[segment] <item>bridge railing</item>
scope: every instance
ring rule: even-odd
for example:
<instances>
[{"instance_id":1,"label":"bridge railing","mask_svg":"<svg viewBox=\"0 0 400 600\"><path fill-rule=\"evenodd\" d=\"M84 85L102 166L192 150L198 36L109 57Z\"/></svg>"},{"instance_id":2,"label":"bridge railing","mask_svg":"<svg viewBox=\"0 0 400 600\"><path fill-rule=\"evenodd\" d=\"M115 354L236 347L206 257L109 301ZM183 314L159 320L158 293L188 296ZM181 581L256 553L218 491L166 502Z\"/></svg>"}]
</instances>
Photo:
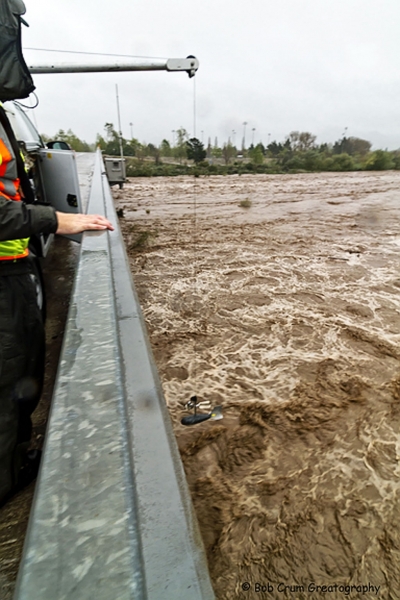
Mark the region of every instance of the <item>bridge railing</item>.
<instances>
[{"instance_id":1,"label":"bridge railing","mask_svg":"<svg viewBox=\"0 0 400 600\"><path fill-rule=\"evenodd\" d=\"M98 151L88 202L88 212L104 214L117 226L114 232L92 232L84 234L60 361L42 461L14 598L20 600L186 600L214 599L202 544L184 473L134 287L101 156Z\"/></svg>"}]
</instances>

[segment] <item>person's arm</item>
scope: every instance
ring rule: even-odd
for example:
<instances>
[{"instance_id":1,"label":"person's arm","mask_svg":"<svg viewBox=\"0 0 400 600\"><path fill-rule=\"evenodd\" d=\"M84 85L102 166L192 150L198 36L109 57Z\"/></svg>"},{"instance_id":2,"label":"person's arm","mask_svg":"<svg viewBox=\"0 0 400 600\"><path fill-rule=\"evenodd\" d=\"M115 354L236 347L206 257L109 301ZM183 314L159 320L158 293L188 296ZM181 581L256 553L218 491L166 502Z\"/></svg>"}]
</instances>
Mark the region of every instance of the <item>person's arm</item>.
<instances>
[{"instance_id":1,"label":"person's arm","mask_svg":"<svg viewBox=\"0 0 400 600\"><path fill-rule=\"evenodd\" d=\"M97 215L76 214L57 212L50 206L32 205L27 205L23 202L12 201L0 196L0 241L4 241L29 237L35 234L45 233L74 234L82 232L86 230L97 230L114 229L111 223L104 217Z\"/></svg>"},{"instance_id":2,"label":"person's arm","mask_svg":"<svg viewBox=\"0 0 400 600\"><path fill-rule=\"evenodd\" d=\"M32 235L42 233L55 233L58 225L55 209L49 206L27 205L23 202L10 200L0 196L0 241L26 238Z\"/></svg>"}]
</instances>

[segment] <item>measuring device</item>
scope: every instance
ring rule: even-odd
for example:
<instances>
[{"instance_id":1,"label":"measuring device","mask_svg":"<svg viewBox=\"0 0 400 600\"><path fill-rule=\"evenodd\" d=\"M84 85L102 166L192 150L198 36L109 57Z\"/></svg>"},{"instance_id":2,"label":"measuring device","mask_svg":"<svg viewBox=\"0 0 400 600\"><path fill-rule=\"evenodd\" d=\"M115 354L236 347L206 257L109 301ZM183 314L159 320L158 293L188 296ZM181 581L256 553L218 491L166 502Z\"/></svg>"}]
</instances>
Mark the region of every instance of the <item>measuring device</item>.
<instances>
[{"instance_id":1,"label":"measuring device","mask_svg":"<svg viewBox=\"0 0 400 600\"><path fill-rule=\"evenodd\" d=\"M223 418L222 411L222 406L217 406L212 409L207 413L198 413L197 410L199 408L207 408L211 409L211 404L209 401L197 402L197 396L192 396L186 404L186 409L194 411L192 415L185 416L181 419L181 423L186 426L193 425L209 420L219 420Z\"/></svg>"}]
</instances>

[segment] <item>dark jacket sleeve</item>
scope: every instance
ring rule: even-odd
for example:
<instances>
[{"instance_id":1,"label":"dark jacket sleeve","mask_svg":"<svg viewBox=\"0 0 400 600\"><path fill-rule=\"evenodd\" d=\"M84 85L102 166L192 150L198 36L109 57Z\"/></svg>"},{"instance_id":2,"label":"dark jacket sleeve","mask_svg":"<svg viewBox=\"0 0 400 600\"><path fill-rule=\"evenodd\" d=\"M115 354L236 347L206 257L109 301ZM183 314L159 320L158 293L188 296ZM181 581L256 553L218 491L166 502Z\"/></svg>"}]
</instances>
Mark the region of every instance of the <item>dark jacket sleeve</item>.
<instances>
[{"instance_id":1,"label":"dark jacket sleeve","mask_svg":"<svg viewBox=\"0 0 400 600\"><path fill-rule=\"evenodd\" d=\"M0 196L0 241L10 240L30 237L31 235L43 233L47 234L56 232L58 226L56 214L55 210L51 206L31 205L27 205L21 201L16 201L8 200Z\"/></svg>"}]
</instances>

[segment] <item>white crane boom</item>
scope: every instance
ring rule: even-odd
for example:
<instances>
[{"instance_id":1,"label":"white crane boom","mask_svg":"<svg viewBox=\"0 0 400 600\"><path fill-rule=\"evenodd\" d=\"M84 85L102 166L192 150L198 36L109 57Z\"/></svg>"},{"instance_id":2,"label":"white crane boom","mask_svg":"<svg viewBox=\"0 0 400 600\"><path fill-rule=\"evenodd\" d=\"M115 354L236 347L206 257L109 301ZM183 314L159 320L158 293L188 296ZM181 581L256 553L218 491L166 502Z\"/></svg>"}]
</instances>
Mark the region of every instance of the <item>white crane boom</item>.
<instances>
[{"instance_id":1,"label":"white crane boom","mask_svg":"<svg viewBox=\"0 0 400 600\"><path fill-rule=\"evenodd\" d=\"M112 72L133 71L154 71L158 70L175 71L183 71L188 73L189 77L194 76L199 67L199 62L197 58L190 56L186 58L135 60L123 62L104 64L98 64L94 63L90 64L65 63L53 64L43 64L29 65L29 70L31 74L66 73Z\"/></svg>"}]
</instances>

